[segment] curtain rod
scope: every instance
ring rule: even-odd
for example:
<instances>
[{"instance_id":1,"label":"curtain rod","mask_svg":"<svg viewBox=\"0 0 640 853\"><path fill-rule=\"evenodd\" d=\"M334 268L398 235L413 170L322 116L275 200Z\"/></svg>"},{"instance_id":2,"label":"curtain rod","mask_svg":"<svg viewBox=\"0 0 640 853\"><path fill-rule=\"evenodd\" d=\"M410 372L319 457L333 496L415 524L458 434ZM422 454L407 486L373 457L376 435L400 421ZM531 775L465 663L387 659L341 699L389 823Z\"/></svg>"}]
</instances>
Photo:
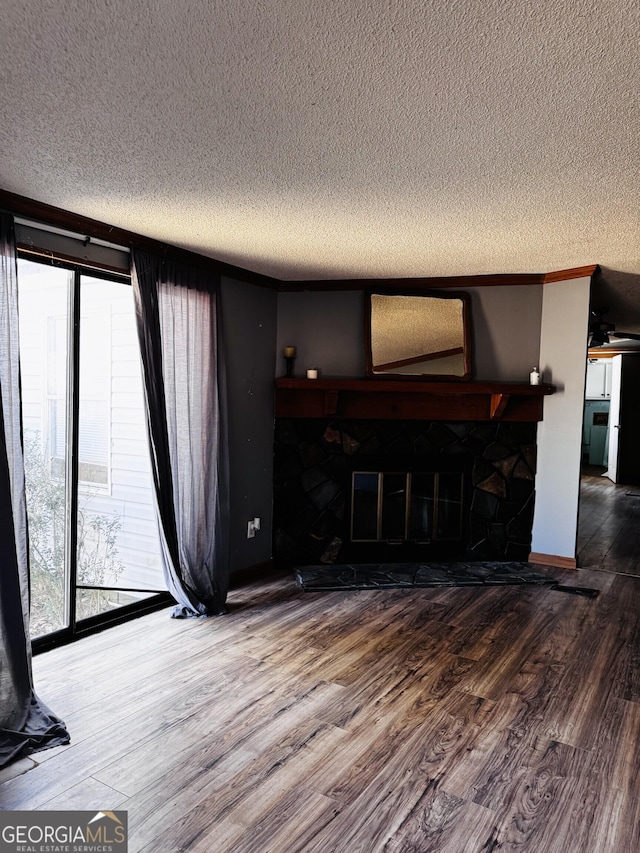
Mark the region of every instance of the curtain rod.
<instances>
[{"instance_id":1,"label":"curtain rod","mask_svg":"<svg viewBox=\"0 0 640 853\"><path fill-rule=\"evenodd\" d=\"M127 253L130 253L130 247L120 244L112 243L97 237L90 236L81 232L76 232L61 228L42 222L30 219L14 214L14 223L20 225L42 231L78 240L85 244L89 243Z\"/></svg>"}]
</instances>

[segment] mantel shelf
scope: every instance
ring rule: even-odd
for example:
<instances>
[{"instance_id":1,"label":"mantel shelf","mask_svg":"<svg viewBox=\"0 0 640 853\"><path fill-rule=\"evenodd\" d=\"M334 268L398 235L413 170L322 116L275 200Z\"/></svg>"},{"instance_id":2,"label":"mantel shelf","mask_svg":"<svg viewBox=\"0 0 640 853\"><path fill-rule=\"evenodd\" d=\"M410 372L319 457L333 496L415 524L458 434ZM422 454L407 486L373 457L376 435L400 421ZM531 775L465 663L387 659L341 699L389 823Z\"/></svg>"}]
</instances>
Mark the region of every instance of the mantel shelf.
<instances>
[{"instance_id":1,"label":"mantel shelf","mask_svg":"<svg viewBox=\"0 0 640 853\"><path fill-rule=\"evenodd\" d=\"M522 383L508 383L487 381L473 382L448 382L337 378L325 378L314 380L299 378L280 378L276 380L275 403L275 417L301 418L340 417L355 419L394 419L498 421L541 421L543 412L543 397L555 393L555 387L548 384L533 386Z\"/></svg>"}]
</instances>

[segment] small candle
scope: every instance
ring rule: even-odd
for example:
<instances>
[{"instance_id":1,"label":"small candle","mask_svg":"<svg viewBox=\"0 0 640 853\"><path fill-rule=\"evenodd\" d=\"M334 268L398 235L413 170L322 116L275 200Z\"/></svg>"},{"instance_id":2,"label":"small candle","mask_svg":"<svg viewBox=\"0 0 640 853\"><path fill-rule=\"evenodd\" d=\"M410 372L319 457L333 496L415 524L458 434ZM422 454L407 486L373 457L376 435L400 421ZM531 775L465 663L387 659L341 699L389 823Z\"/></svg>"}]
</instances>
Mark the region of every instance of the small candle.
<instances>
[{"instance_id":1,"label":"small candle","mask_svg":"<svg viewBox=\"0 0 640 853\"><path fill-rule=\"evenodd\" d=\"M309 368L308 370L307 368L306 374L308 379L317 379L318 377L318 370Z\"/></svg>"},{"instance_id":2,"label":"small candle","mask_svg":"<svg viewBox=\"0 0 640 853\"><path fill-rule=\"evenodd\" d=\"M284 357L287 358L294 358L296 354L296 350L295 346L286 346L284 349Z\"/></svg>"}]
</instances>

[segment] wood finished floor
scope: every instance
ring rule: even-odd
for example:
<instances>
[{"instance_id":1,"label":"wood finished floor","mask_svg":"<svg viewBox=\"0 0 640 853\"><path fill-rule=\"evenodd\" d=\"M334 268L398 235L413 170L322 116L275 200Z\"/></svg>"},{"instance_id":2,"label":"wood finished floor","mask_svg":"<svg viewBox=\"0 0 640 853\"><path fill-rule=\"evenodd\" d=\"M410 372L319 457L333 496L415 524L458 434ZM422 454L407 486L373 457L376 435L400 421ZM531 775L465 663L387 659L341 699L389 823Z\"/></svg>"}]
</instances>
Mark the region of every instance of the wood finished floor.
<instances>
[{"instance_id":1,"label":"wood finished floor","mask_svg":"<svg viewBox=\"0 0 640 853\"><path fill-rule=\"evenodd\" d=\"M640 741L640 579L601 572L548 570L564 583L600 588L595 601L540 587L301 593L287 577L232 592L230 615L206 620L172 621L165 610L34 658L37 692L68 724L73 744L38 754L0 772L0 806L4 809L128 809L131 851L211 853L376 853L487 853L491 851L530 851L534 853L623 853L640 850L640 776L636 770Z\"/></svg>"},{"instance_id":2,"label":"wood finished floor","mask_svg":"<svg viewBox=\"0 0 640 853\"><path fill-rule=\"evenodd\" d=\"M578 534L578 565L582 567L640 576L640 487L617 485L596 472L582 476L581 480Z\"/></svg>"}]
</instances>

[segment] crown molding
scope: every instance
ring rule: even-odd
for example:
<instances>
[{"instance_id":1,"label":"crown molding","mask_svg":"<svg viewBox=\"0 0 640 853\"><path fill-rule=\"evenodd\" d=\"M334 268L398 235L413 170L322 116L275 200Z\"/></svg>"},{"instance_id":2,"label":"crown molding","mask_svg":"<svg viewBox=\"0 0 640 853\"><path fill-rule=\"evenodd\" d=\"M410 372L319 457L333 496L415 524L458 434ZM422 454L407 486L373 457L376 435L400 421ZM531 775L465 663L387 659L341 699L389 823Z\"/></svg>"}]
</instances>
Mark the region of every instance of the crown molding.
<instances>
[{"instance_id":1,"label":"crown molding","mask_svg":"<svg viewBox=\"0 0 640 853\"><path fill-rule=\"evenodd\" d=\"M544 277L543 283L547 283L563 281L585 277L592 277L599 269L599 265L595 264L569 269L546 273Z\"/></svg>"},{"instance_id":2,"label":"crown molding","mask_svg":"<svg viewBox=\"0 0 640 853\"><path fill-rule=\"evenodd\" d=\"M452 288L504 286L541 285L584 277L591 277L599 268L597 264L545 273L499 274L441 277L319 280L282 281L278 289L283 292L316 291L341 291L374 289L379 288L409 292L413 290L445 289Z\"/></svg>"}]
</instances>

